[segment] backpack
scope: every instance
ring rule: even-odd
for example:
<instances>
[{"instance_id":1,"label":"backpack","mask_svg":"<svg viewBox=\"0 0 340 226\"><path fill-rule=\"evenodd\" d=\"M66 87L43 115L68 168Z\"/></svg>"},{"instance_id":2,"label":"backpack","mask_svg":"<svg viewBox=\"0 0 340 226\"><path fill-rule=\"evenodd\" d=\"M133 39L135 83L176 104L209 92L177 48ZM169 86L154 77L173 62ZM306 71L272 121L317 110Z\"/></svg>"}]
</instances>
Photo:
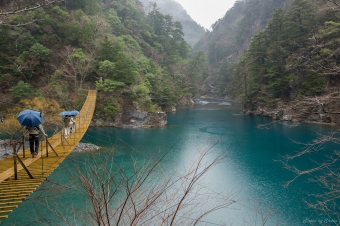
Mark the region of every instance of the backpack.
<instances>
[{"instance_id":1,"label":"backpack","mask_svg":"<svg viewBox=\"0 0 340 226\"><path fill-rule=\"evenodd\" d=\"M36 131L40 131L39 127L38 126L30 127L27 126L25 127L29 133L36 134Z\"/></svg>"},{"instance_id":2,"label":"backpack","mask_svg":"<svg viewBox=\"0 0 340 226\"><path fill-rule=\"evenodd\" d=\"M32 131L35 130L39 130L39 127L37 126L32 127L26 126L25 128L28 130Z\"/></svg>"}]
</instances>

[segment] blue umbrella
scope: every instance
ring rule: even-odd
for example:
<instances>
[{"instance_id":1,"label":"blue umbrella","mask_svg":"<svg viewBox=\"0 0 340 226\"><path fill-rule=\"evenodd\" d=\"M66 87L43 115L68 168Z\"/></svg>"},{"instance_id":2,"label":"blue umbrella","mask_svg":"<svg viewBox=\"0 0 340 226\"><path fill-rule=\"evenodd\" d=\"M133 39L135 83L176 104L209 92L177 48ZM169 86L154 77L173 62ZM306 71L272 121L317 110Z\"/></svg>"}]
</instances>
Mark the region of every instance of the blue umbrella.
<instances>
[{"instance_id":1,"label":"blue umbrella","mask_svg":"<svg viewBox=\"0 0 340 226\"><path fill-rule=\"evenodd\" d=\"M71 116L72 115L70 111L64 111L59 114L59 115L63 117L67 116Z\"/></svg>"},{"instance_id":2,"label":"blue umbrella","mask_svg":"<svg viewBox=\"0 0 340 226\"><path fill-rule=\"evenodd\" d=\"M17 119L21 125L31 127L33 127L42 123L42 121L44 118L44 116L42 116L41 112L29 109L28 109L19 113Z\"/></svg>"},{"instance_id":3,"label":"blue umbrella","mask_svg":"<svg viewBox=\"0 0 340 226\"><path fill-rule=\"evenodd\" d=\"M74 110L70 111L70 112L72 116L80 114L79 113L79 111L75 110Z\"/></svg>"}]
</instances>

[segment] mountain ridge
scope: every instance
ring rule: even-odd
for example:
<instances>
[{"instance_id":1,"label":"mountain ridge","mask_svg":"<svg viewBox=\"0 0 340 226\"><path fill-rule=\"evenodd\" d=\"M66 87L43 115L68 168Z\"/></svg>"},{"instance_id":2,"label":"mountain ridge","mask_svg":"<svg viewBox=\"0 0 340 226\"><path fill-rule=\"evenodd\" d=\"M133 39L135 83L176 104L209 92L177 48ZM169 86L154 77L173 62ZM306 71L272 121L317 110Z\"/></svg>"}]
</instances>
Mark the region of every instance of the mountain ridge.
<instances>
[{"instance_id":1,"label":"mountain ridge","mask_svg":"<svg viewBox=\"0 0 340 226\"><path fill-rule=\"evenodd\" d=\"M167 14L171 16L172 16L173 20L181 22L183 26L184 37L187 42L192 46L194 46L205 33L206 29L191 18L191 17L187 12L182 6L181 4L173 0L151 0L153 1L145 0L141 0L139 1L143 4L145 13L149 13L152 9L152 5L156 2L157 7L162 14Z\"/></svg>"}]
</instances>

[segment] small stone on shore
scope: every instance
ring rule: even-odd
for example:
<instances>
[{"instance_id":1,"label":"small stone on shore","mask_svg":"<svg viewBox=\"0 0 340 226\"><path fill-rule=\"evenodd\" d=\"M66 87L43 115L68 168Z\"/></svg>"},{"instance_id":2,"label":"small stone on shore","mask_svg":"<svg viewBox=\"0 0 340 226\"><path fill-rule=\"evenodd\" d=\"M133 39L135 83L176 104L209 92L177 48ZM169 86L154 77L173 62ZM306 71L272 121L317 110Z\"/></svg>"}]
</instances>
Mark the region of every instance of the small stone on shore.
<instances>
[{"instance_id":1,"label":"small stone on shore","mask_svg":"<svg viewBox=\"0 0 340 226\"><path fill-rule=\"evenodd\" d=\"M85 152L98 150L100 147L91 143L78 143L74 149L73 148L73 152Z\"/></svg>"},{"instance_id":2,"label":"small stone on shore","mask_svg":"<svg viewBox=\"0 0 340 226\"><path fill-rule=\"evenodd\" d=\"M0 140L0 160L13 155L13 146L10 142L10 139L6 139L4 140ZM86 152L98 150L100 147L91 143L78 143L72 152L78 152L76 153L82 152ZM25 141L25 149L29 148L29 142L27 141ZM22 152L22 148L20 148L18 152ZM16 144L19 145L21 144Z\"/></svg>"}]
</instances>

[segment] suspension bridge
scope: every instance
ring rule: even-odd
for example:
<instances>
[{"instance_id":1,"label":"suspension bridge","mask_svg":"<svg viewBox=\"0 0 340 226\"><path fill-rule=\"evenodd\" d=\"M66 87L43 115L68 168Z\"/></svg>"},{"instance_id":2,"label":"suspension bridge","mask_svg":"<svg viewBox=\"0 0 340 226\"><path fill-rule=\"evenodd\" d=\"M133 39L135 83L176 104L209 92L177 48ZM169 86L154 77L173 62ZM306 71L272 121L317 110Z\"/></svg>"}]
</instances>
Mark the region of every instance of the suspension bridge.
<instances>
[{"instance_id":1,"label":"suspension bridge","mask_svg":"<svg viewBox=\"0 0 340 226\"><path fill-rule=\"evenodd\" d=\"M6 219L10 213L29 196L32 192L36 190L41 183L54 171L71 152L80 141L86 132L91 122L95 107L96 99L96 90L89 90L87 97L83 106L76 118L76 131L66 138L62 130L51 137L40 142L40 148L38 158L32 158L29 149L25 149L23 142L14 146L13 151L14 149L13 155L1 160L0 161L0 221Z\"/></svg>"}]
</instances>

